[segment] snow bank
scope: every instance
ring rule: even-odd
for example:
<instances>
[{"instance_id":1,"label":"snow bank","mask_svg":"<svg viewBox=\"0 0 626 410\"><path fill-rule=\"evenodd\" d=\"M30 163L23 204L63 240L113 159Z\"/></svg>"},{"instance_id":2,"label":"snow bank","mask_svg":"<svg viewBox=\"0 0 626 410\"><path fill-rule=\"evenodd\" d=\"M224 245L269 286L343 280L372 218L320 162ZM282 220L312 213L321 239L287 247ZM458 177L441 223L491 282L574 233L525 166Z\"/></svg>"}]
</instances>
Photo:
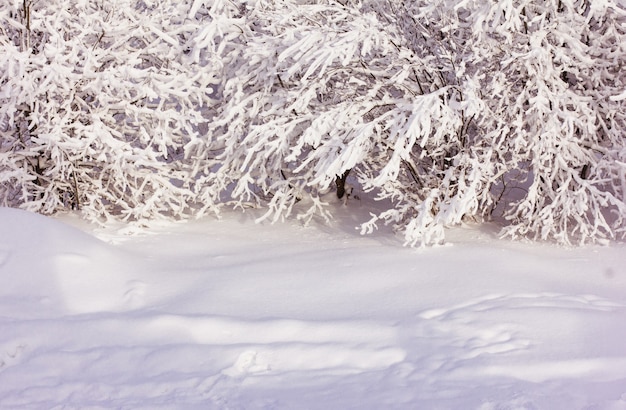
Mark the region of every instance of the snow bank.
<instances>
[{"instance_id":1,"label":"snow bank","mask_svg":"<svg viewBox=\"0 0 626 410\"><path fill-rule=\"evenodd\" d=\"M488 232L468 227L449 232L453 246L419 250L401 248L386 235L361 237L353 231L355 209L338 208L336 227L251 224L253 216L226 215L225 220L166 225L151 231L157 235L133 236L114 246L62 221L0 207L0 408L267 409L379 409L430 408L625 409L626 403L626 259L623 246L571 249L497 241ZM121 235L110 231L98 236L120 240Z\"/></svg>"}]
</instances>

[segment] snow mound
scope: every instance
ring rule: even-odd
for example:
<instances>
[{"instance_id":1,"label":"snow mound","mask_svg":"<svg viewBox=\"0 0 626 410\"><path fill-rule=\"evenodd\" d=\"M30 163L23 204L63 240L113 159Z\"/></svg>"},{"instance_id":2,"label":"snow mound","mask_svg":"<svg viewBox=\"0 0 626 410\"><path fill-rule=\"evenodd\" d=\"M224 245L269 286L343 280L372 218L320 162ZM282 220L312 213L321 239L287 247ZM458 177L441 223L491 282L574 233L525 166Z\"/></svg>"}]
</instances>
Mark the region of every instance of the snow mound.
<instances>
[{"instance_id":1,"label":"snow mound","mask_svg":"<svg viewBox=\"0 0 626 410\"><path fill-rule=\"evenodd\" d=\"M113 248L84 232L53 219L24 211L8 208L0 208L0 268L2 272L0 291L0 310L3 314L21 318L50 317L68 313L79 313L115 310L123 306L120 302L131 297L127 283L128 274L133 269L132 258Z\"/></svg>"}]
</instances>

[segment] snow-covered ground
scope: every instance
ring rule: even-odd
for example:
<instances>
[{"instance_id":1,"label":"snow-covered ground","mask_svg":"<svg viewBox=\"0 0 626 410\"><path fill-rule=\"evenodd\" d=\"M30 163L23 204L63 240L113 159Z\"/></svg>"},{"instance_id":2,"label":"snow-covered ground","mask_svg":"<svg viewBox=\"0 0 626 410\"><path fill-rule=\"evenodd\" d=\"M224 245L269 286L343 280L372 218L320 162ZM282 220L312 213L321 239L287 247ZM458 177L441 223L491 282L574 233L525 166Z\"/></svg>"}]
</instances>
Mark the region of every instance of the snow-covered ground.
<instances>
[{"instance_id":1,"label":"snow-covered ground","mask_svg":"<svg viewBox=\"0 0 626 410\"><path fill-rule=\"evenodd\" d=\"M421 249L405 248L387 231L360 237L353 227L367 216L367 207L356 201L336 209L337 224L303 227L294 222L255 226L252 213L227 213L223 219L163 224L130 236L123 230L102 231L87 227L71 216L54 219L5 208L0 210L0 409L551 409L626 409L626 246L566 249L544 244L526 244L497 240L488 228L464 227L449 231L450 246Z\"/></svg>"}]
</instances>

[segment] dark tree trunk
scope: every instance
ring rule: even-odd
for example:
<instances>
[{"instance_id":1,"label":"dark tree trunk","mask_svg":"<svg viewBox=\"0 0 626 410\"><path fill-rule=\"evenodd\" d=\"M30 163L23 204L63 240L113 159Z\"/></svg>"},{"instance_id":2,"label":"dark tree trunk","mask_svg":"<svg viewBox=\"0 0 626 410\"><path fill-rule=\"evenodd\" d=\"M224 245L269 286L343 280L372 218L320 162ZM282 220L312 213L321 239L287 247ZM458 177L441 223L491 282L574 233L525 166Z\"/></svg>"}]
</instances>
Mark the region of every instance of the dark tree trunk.
<instances>
[{"instance_id":1,"label":"dark tree trunk","mask_svg":"<svg viewBox=\"0 0 626 410\"><path fill-rule=\"evenodd\" d=\"M337 176L336 181L336 193L338 198L341 199L345 194L345 183L348 176L351 170L350 169L346 171L341 176Z\"/></svg>"}]
</instances>

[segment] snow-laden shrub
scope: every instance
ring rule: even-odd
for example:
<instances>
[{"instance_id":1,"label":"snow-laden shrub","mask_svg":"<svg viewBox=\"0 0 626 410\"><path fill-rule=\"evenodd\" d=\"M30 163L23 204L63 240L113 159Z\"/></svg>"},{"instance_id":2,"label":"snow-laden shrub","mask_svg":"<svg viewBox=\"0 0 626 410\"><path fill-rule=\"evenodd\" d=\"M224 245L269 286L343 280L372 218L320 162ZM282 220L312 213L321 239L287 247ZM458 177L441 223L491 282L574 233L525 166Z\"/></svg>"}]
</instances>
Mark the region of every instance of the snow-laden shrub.
<instances>
[{"instance_id":1,"label":"snow-laden shrub","mask_svg":"<svg viewBox=\"0 0 626 410\"><path fill-rule=\"evenodd\" d=\"M201 71L201 63L189 64L187 42L200 28L202 16L189 16L190 6L176 1L150 2L123 0L103 2L81 1L29 1L0 4L0 110L0 199L3 205L16 206L43 213L50 213L69 208L80 209L88 219L104 221L110 218L136 219L181 215L187 211L194 198L189 187L189 173L183 160L184 146L206 121L205 117L212 102L210 88L211 70Z\"/></svg>"},{"instance_id":2,"label":"snow-laden shrub","mask_svg":"<svg viewBox=\"0 0 626 410\"><path fill-rule=\"evenodd\" d=\"M250 203L269 203L267 217L275 220L291 214L297 203L301 217L308 218L324 209L320 196L332 188L338 176L352 169L365 190L395 201L396 208L375 217L395 222L406 232L408 243L440 241L445 225L457 223L466 213L478 213L490 199L487 168L493 168L487 151L480 152L480 143L472 143L472 150L464 150L467 130L481 106L471 85L458 86L453 65L435 49L425 52L408 47L396 17L377 14L375 9L343 6L336 2L305 4L284 2L259 1L247 5L243 22L238 27L244 34L246 47L222 48L220 55L227 74L220 87L221 103L205 137L191 142L188 153L201 156L215 155L220 165L197 180L198 192L209 192L218 187L229 193L235 204L242 207ZM453 202L450 208L433 213L446 198ZM374 229L372 220L363 230Z\"/></svg>"},{"instance_id":3,"label":"snow-laden shrub","mask_svg":"<svg viewBox=\"0 0 626 410\"><path fill-rule=\"evenodd\" d=\"M489 139L494 150L497 174L505 178L514 171L517 177L506 183L522 186L525 190L519 199L503 206L503 216L509 222L503 233L513 236L529 236L536 239L553 239L565 243L610 238L620 233L626 211L623 181L624 170L618 159L625 146L626 128L625 104L613 99L626 88L626 74L621 66L626 60L625 11L612 1L555 1L504 1L485 7L483 2L466 2L460 13L469 17L458 21L458 25L470 24L472 28L473 77L480 85L485 108L476 119L477 130Z\"/></svg>"},{"instance_id":4,"label":"snow-laden shrub","mask_svg":"<svg viewBox=\"0 0 626 410\"><path fill-rule=\"evenodd\" d=\"M351 172L366 193L391 202L392 207L362 224L362 232L372 232L379 223L393 224L410 245L438 243L444 240L444 228L468 219L481 221L496 218L505 223L503 235L556 240L564 244L624 236L626 143L625 10L612 0L527 0L343 1L264 0L118 1L100 5L75 0L67 10L59 4L36 2L25 10L21 2L0 6L0 46L7 59L0 61L0 183L2 202L48 213L68 206L79 208L91 219L118 217L135 219L215 213L222 204L268 207L265 218L275 221L294 214L306 220L317 214L329 216L322 195L333 189L338 177Z\"/></svg>"},{"instance_id":5,"label":"snow-laden shrub","mask_svg":"<svg viewBox=\"0 0 626 410\"><path fill-rule=\"evenodd\" d=\"M507 222L503 234L548 239L565 243L610 238L621 232L624 212L623 159L625 127L623 99L614 98L624 91L624 10L613 2L519 1L486 2L449 0L414 2L279 2L261 1L244 3L241 30L248 46L217 49L226 72L220 90L222 101L206 139L192 142L193 152L214 153L220 165L198 180L200 191L221 187L240 207L249 202L270 204L267 216L276 219L291 214L298 201L307 196L309 207L300 207L305 218L324 208L318 196L332 187L336 177L352 169L364 190L395 204L363 225L364 233L373 230L379 221L394 224L410 244L441 242L445 227L469 218L484 220L496 215Z\"/></svg>"}]
</instances>

